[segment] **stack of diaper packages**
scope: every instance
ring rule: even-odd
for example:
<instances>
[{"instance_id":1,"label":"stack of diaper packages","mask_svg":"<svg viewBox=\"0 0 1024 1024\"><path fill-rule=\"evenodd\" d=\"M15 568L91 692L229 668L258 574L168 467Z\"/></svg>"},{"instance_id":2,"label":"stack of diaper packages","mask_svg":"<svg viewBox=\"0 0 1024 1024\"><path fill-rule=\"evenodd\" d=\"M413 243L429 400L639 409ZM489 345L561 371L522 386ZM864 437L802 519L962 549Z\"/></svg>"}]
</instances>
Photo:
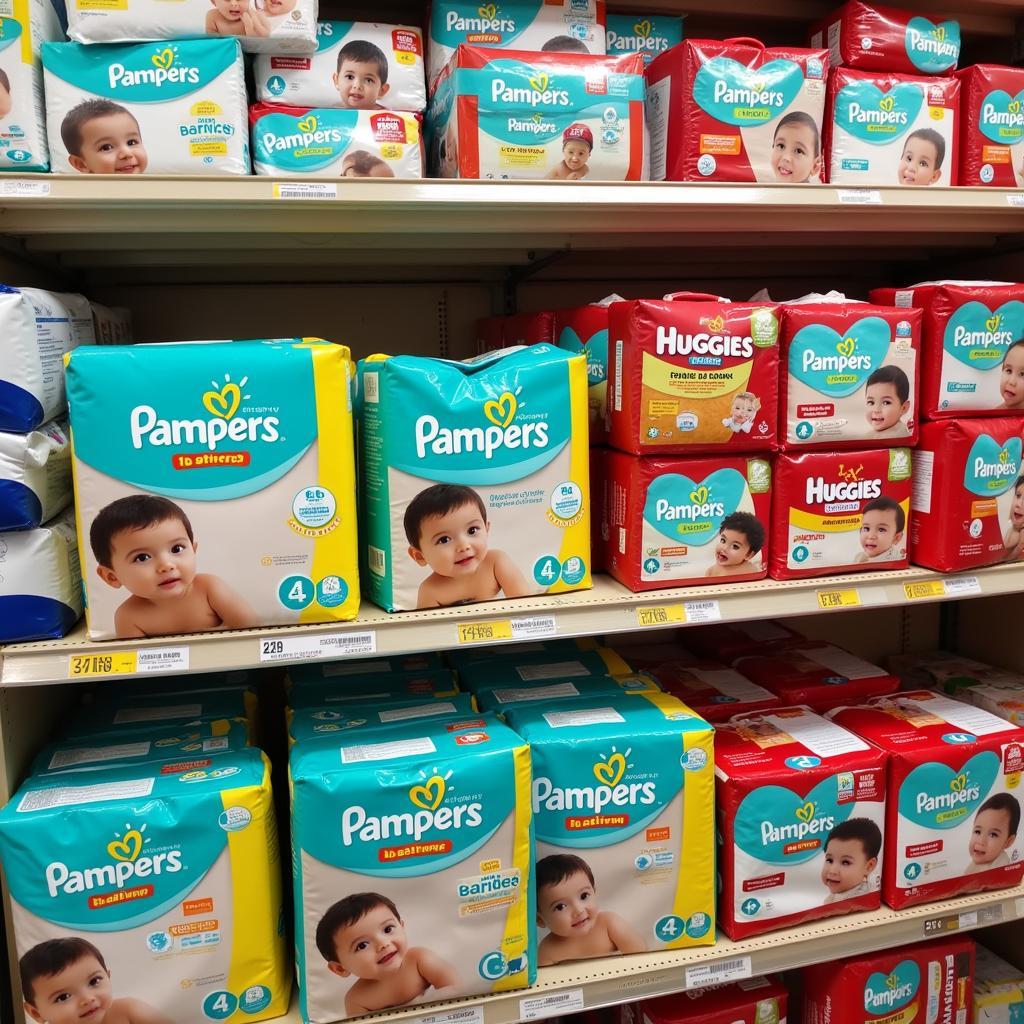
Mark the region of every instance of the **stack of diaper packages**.
<instances>
[{"instance_id":1,"label":"stack of diaper packages","mask_svg":"<svg viewBox=\"0 0 1024 1024\"><path fill-rule=\"evenodd\" d=\"M681 993L622 1004L618 1009L617 1024L721 1024L786 1024L789 1001L789 991L781 979L773 976L760 976L729 984L691 989Z\"/></svg>"},{"instance_id":2,"label":"stack of diaper packages","mask_svg":"<svg viewBox=\"0 0 1024 1024\"><path fill-rule=\"evenodd\" d=\"M1023 68L986 64L967 67L956 74L961 86L961 115L959 184L970 186L983 185L1006 188L1024 187L1024 73Z\"/></svg>"}]
</instances>

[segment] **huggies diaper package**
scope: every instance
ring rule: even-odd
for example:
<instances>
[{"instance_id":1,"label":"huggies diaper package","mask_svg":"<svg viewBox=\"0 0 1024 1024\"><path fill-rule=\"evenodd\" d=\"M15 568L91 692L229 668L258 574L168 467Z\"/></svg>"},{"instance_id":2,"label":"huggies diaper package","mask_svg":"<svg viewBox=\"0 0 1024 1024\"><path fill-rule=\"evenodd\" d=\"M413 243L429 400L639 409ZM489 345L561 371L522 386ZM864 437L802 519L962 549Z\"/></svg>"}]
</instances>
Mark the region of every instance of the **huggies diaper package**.
<instances>
[{"instance_id":1,"label":"huggies diaper package","mask_svg":"<svg viewBox=\"0 0 1024 1024\"><path fill-rule=\"evenodd\" d=\"M250 172L244 72L241 49L236 39L182 39L168 42L115 45L84 45L77 43L45 43L42 49L47 107L47 126L53 172L92 174L246 174Z\"/></svg>"},{"instance_id":2,"label":"huggies diaper package","mask_svg":"<svg viewBox=\"0 0 1024 1024\"><path fill-rule=\"evenodd\" d=\"M438 177L620 181L646 179L643 60L638 54L611 57L460 46L447 66L431 98L427 123L432 173Z\"/></svg>"},{"instance_id":3,"label":"huggies diaper package","mask_svg":"<svg viewBox=\"0 0 1024 1024\"><path fill-rule=\"evenodd\" d=\"M463 663L459 668L459 681L462 689L475 693L486 687L497 685L516 685L545 683L555 679L573 679L584 680L610 676L623 676L631 672L628 663L612 649L602 647L592 650L582 650L564 654L544 651L523 654L516 649L498 654L491 659Z\"/></svg>"},{"instance_id":4,"label":"huggies diaper package","mask_svg":"<svg viewBox=\"0 0 1024 1024\"><path fill-rule=\"evenodd\" d=\"M326 736L331 737L343 732L381 728L411 721L456 717L465 720L475 716L472 697L467 694L457 694L445 699L418 703L388 702L383 707L379 702L365 707L355 704L340 708L330 706L289 709L287 716L289 741L294 742L305 742Z\"/></svg>"},{"instance_id":5,"label":"huggies diaper package","mask_svg":"<svg viewBox=\"0 0 1024 1024\"><path fill-rule=\"evenodd\" d=\"M651 139L651 180L798 183L823 181L822 125L825 107L828 54L825 49L766 48L752 39L688 40L657 57L647 69L647 116Z\"/></svg>"},{"instance_id":6,"label":"huggies diaper package","mask_svg":"<svg viewBox=\"0 0 1024 1024\"><path fill-rule=\"evenodd\" d=\"M599 303L554 312L553 329L555 342L559 347L571 352L585 354L589 391L589 435L591 445L603 444L607 440L606 425L607 372L608 364L608 337L609 305L619 297L614 296Z\"/></svg>"},{"instance_id":7,"label":"huggies diaper package","mask_svg":"<svg viewBox=\"0 0 1024 1024\"><path fill-rule=\"evenodd\" d=\"M529 348L488 355L466 363L414 356L375 356L360 361L362 485L365 497L364 581L371 599L389 611L445 606L590 588L590 572L586 360L543 344Z\"/></svg>"},{"instance_id":8,"label":"huggies diaper package","mask_svg":"<svg viewBox=\"0 0 1024 1024\"><path fill-rule=\"evenodd\" d=\"M1019 786L1024 764L1024 730L977 707L928 691L912 691L833 711L830 717L887 753L890 759L883 886L885 902L896 909L973 892L1019 885L1024 871L1017 839L1021 815Z\"/></svg>"},{"instance_id":9,"label":"huggies diaper package","mask_svg":"<svg viewBox=\"0 0 1024 1024\"><path fill-rule=\"evenodd\" d=\"M828 108L825 129L825 151L829 181L835 184L896 186L958 185L959 105L960 82L954 78L932 78L838 68L830 75Z\"/></svg>"},{"instance_id":10,"label":"huggies diaper package","mask_svg":"<svg viewBox=\"0 0 1024 1024\"><path fill-rule=\"evenodd\" d=\"M979 64L964 69L956 74L962 86L959 184L972 186L985 185L1008 188L1017 188L1024 185L1024 114L1021 105L1024 94L1024 69L990 64Z\"/></svg>"},{"instance_id":11,"label":"huggies diaper package","mask_svg":"<svg viewBox=\"0 0 1024 1024\"><path fill-rule=\"evenodd\" d=\"M1024 412L1024 285L1002 282L932 281L902 289L886 288L871 291L871 300L905 308L914 307L923 310L923 368L920 401L921 414L928 419Z\"/></svg>"},{"instance_id":12,"label":"huggies diaper package","mask_svg":"<svg viewBox=\"0 0 1024 1024\"><path fill-rule=\"evenodd\" d=\"M911 537L914 563L947 573L1024 558L1024 489L1021 478L1024 462L1024 419L1005 417L998 419L958 419L923 424L919 449L914 454L915 467Z\"/></svg>"},{"instance_id":13,"label":"huggies diaper package","mask_svg":"<svg viewBox=\"0 0 1024 1024\"><path fill-rule=\"evenodd\" d=\"M530 746L533 768L533 809L536 840L536 913L539 928L537 958L540 966L587 958L714 944L715 897L713 816L714 788L713 730L674 697L658 695L585 699L563 704L555 702L508 709L507 722Z\"/></svg>"},{"instance_id":14,"label":"huggies diaper package","mask_svg":"<svg viewBox=\"0 0 1024 1024\"><path fill-rule=\"evenodd\" d=\"M733 716L761 712L784 704L779 697L753 682L736 670L714 662L704 662L695 664L661 666L652 673L664 690L677 697L702 718L710 722L721 722Z\"/></svg>"},{"instance_id":15,"label":"huggies diaper package","mask_svg":"<svg viewBox=\"0 0 1024 1024\"><path fill-rule=\"evenodd\" d=\"M606 44L608 54L639 53L643 56L645 65L649 64L655 57L681 42L683 38L683 18L678 16L647 14L620 15L608 14L607 19Z\"/></svg>"},{"instance_id":16,"label":"huggies diaper package","mask_svg":"<svg viewBox=\"0 0 1024 1024\"><path fill-rule=\"evenodd\" d=\"M1014 1024L1024 1012L1024 972L1007 962L985 947L978 944L975 950L975 966L973 974L973 1011L975 1024Z\"/></svg>"},{"instance_id":17,"label":"huggies diaper package","mask_svg":"<svg viewBox=\"0 0 1024 1024\"><path fill-rule=\"evenodd\" d=\"M353 452L348 349L308 338L302 341L82 347L69 360L67 376L72 415L76 503L86 579L90 637L100 639L352 619L359 604ZM165 383L156 394L151 386L154 379Z\"/></svg>"},{"instance_id":18,"label":"huggies diaper package","mask_svg":"<svg viewBox=\"0 0 1024 1024\"><path fill-rule=\"evenodd\" d=\"M782 454L775 460L771 528L771 553L768 573L773 579L788 580L878 569L899 569L908 567L908 527L910 519L912 459L908 447L840 452L811 452L798 455Z\"/></svg>"},{"instance_id":19,"label":"huggies diaper package","mask_svg":"<svg viewBox=\"0 0 1024 1024\"><path fill-rule=\"evenodd\" d=\"M615 303L610 307L608 393L609 440L614 447L635 454L725 454L728 447L734 452L769 451L775 442L777 421L779 307L774 304L741 304L708 294L683 292L657 300L646 299Z\"/></svg>"},{"instance_id":20,"label":"huggies diaper package","mask_svg":"<svg viewBox=\"0 0 1024 1024\"><path fill-rule=\"evenodd\" d=\"M734 940L825 917L879 908L882 831L884 826L886 759L882 752L846 730L802 707L738 716L716 727L716 808L720 846L719 925Z\"/></svg>"},{"instance_id":21,"label":"huggies diaper package","mask_svg":"<svg viewBox=\"0 0 1024 1024\"><path fill-rule=\"evenodd\" d=\"M917 407L921 337L921 311L846 301L843 296L813 296L783 305L780 346L782 362L779 435L788 450L826 447L833 450L892 444L912 445L916 442L919 417Z\"/></svg>"},{"instance_id":22,"label":"huggies diaper package","mask_svg":"<svg viewBox=\"0 0 1024 1024\"><path fill-rule=\"evenodd\" d=\"M714 624L685 630L686 647L705 658L714 659L730 664L738 657L795 647L806 638L783 622L757 620L743 622Z\"/></svg>"},{"instance_id":23,"label":"huggies diaper package","mask_svg":"<svg viewBox=\"0 0 1024 1024\"><path fill-rule=\"evenodd\" d=\"M291 981L286 957L280 875L281 867L270 784L270 763L255 749L217 755L206 768L186 763L113 765L96 771L42 775L31 778L0 813L0 854L12 902L12 929L25 985L23 996L32 1016L48 1020L66 991L82 992L95 1019L256 1021L279 1016L287 1010Z\"/></svg>"},{"instance_id":24,"label":"huggies diaper package","mask_svg":"<svg viewBox=\"0 0 1024 1024\"><path fill-rule=\"evenodd\" d=\"M503 991L528 986L536 975L536 939L533 894L530 751L524 740L490 715L459 729L442 720L409 723L344 737L331 744L321 741L295 744L290 757L296 945L301 1014L305 1021L326 1022L420 1002ZM359 940L373 935L372 945Z\"/></svg>"},{"instance_id":25,"label":"huggies diaper package","mask_svg":"<svg viewBox=\"0 0 1024 1024\"><path fill-rule=\"evenodd\" d=\"M370 111L278 106L271 104L260 104L250 108L253 165L256 175L281 176L303 175L334 178L349 177L418 178L423 176L419 120L411 114L388 111Z\"/></svg>"},{"instance_id":26,"label":"huggies diaper package","mask_svg":"<svg viewBox=\"0 0 1024 1024\"><path fill-rule=\"evenodd\" d=\"M608 539L605 552L608 572L633 591L729 580L755 580L766 576L768 555L766 543L770 505L771 467L767 459L736 456L677 459L635 456L611 451L607 461L609 478Z\"/></svg>"},{"instance_id":27,"label":"huggies diaper package","mask_svg":"<svg viewBox=\"0 0 1024 1024\"><path fill-rule=\"evenodd\" d=\"M810 46L828 46L831 64L835 67L842 65L867 71L894 72L931 75L948 73L956 69L960 51L960 26L952 19L936 22L915 12L850 0L811 29Z\"/></svg>"},{"instance_id":28,"label":"huggies diaper package","mask_svg":"<svg viewBox=\"0 0 1024 1024\"><path fill-rule=\"evenodd\" d=\"M0 433L0 532L33 528L50 519L70 503L72 495L70 442L67 421L54 420L39 429L26 434Z\"/></svg>"},{"instance_id":29,"label":"huggies diaper package","mask_svg":"<svg viewBox=\"0 0 1024 1024\"><path fill-rule=\"evenodd\" d=\"M734 1024L786 1024L789 993L785 984L778 978L771 976L759 976L731 984L692 989L668 996L644 999L617 1007L617 1021L621 1024Z\"/></svg>"}]
</instances>

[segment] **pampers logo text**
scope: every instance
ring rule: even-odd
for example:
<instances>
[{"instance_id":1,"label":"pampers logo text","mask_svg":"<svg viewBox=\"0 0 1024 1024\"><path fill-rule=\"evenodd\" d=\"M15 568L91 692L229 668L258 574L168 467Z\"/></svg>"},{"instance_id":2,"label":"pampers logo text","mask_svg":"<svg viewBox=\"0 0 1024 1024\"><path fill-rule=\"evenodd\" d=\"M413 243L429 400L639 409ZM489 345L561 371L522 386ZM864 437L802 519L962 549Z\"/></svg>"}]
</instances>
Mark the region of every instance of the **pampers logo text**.
<instances>
[{"instance_id":1,"label":"pampers logo text","mask_svg":"<svg viewBox=\"0 0 1024 1024\"><path fill-rule=\"evenodd\" d=\"M455 10L448 11L446 16L445 27L448 32L493 34L498 33L513 33L517 31L517 25L514 19L502 17L498 7L494 3L480 6L475 17L465 17Z\"/></svg>"},{"instance_id":2,"label":"pampers logo text","mask_svg":"<svg viewBox=\"0 0 1024 1024\"><path fill-rule=\"evenodd\" d=\"M559 106L568 107L573 104L568 90L555 88L547 72L536 72L529 76L525 86L510 84L503 78L495 78L491 83L491 101L497 103L523 105L532 107L543 106Z\"/></svg>"},{"instance_id":3,"label":"pampers logo text","mask_svg":"<svg viewBox=\"0 0 1024 1024\"><path fill-rule=\"evenodd\" d=\"M893 96L886 96L879 100L877 107L864 107L860 102L853 100L847 105L847 116L849 123L864 125L897 126L907 126L909 122L909 115L907 111L898 107Z\"/></svg>"},{"instance_id":4,"label":"pampers logo text","mask_svg":"<svg viewBox=\"0 0 1024 1024\"><path fill-rule=\"evenodd\" d=\"M733 87L726 81L722 79L717 79L714 84L713 99L716 103L754 107L783 108L787 103L787 96L783 91L768 89L764 83L755 83L749 87Z\"/></svg>"},{"instance_id":5,"label":"pampers logo text","mask_svg":"<svg viewBox=\"0 0 1024 1024\"><path fill-rule=\"evenodd\" d=\"M984 319L984 330L973 330L967 325L963 323L958 323L953 331L951 340L954 347L975 348L986 348L994 346L1002 347L1011 344L1015 338L1012 331L1006 328L1003 317L997 314Z\"/></svg>"},{"instance_id":6,"label":"pampers logo text","mask_svg":"<svg viewBox=\"0 0 1024 1024\"><path fill-rule=\"evenodd\" d=\"M610 28L607 32L607 47L609 52L637 51L661 52L668 49L669 43L668 38L654 33L654 27L651 21L645 18L633 25L633 35L621 35Z\"/></svg>"},{"instance_id":7,"label":"pampers logo text","mask_svg":"<svg viewBox=\"0 0 1024 1024\"><path fill-rule=\"evenodd\" d=\"M497 400L487 400L483 406L484 417L491 422L490 426L461 427L453 428L442 427L437 418L431 415L420 416L415 422L414 433L417 457L422 460L430 453L441 456L480 452L487 461L503 449L545 449L549 443L548 425L545 421L528 422L520 426L512 423L520 407L519 396L521 388L514 393L504 391Z\"/></svg>"},{"instance_id":8,"label":"pampers logo text","mask_svg":"<svg viewBox=\"0 0 1024 1024\"><path fill-rule=\"evenodd\" d=\"M976 456L973 464L974 474L977 479L988 479L1003 480L1017 476L1019 468L1018 462L1011 457L1008 451L1001 449L995 462L989 461L982 456Z\"/></svg>"},{"instance_id":9,"label":"pampers logo text","mask_svg":"<svg viewBox=\"0 0 1024 1024\"><path fill-rule=\"evenodd\" d=\"M916 990L916 986L910 982L901 982L896 974L891 974L886 977L883 987L876 989L869 987L865 988L865 1008L873 1012L882 1012L893 1009L897 1005L909 1000L914 994Z\"/></svg>"},{"instance_id":10,"label":"pampers logo text","mask_svg":"<svg viewBox=\"0 0 1024 1024\"><path fill-rule=\"evenodd\" d=\"M949 781L949 791L931 795L926 792L918 792L916 796L916 808L919 813L933 813L937 811L949 811L967 804L971 804L979 800L981 795L981 790L971 779L968 773L961 772Z\"/></svg>"},{"instance_id":11,"label":"pampers logo text","mask_svg":"<svg viewBox=\"0 0 1024 1024\"><path fill-rule=\"evenodd\" d=\"M796 822L776 824L769 820L762 820L761 825L761 837L763 845L801 842L812 836L819 836L823 833L829 833L835 826L835 818L830 815L817 816L817 805L812 801L808 801L797 807L795 812Z\"/></svg>"},{"instance_id":12,"label":"pampers logo text","mask_svg":"<svg viewBox=\"0 0 1024 1024\"><path fill-rule=\"evenodd\" d=\"M143 85L159 88L166 83L183 84L200 84L200 70L195 67L176 65L176 51L170 47L166 47L151 55L152 68L128 69L120 62L112 62L108 67L109 85L112 90L121 87L132 87Z\"/></svg>"},{"instance_id":13,"label":"pampers logo text","mask_svg":"<svg viewBox=\"0 0 1024 1024\"><path fill-rule=\"evenodd\" d=\"M959 55L959 41L948 39L944 26L936 26L926 32L910 26L907 35L907 41L911 49L919 53L948 59L955 63Z\"/></svg>"},{"instance_id":14,"label":"pampers logo text","mask_svg":"<svg viewBox=\"0 0 1024 1024\"><path fill-rule=\"evenodd\" d=\"M349 134L337 128L331 127L321 128L316 116L311 115L296 122L297 132L281 135L265 130L261 136L263 147L270 152L289 152L315 145L339 145L348 140Z\"/></svg>"},{"instance_id":15,"label":"pampers logo text","mask_svg":"<svg viewBox=\"0 0 1024 1024\"><path fill-rule=\"evenodd\" d=\"M617 808L654 805L657 798L655 781L622 783L626 770L634 766L627 761L633 751L618 752L613 746L611 755L603 755L592 767L598 786L556 787L548 777L540 776L533 780L533 812L550 811L587 810L599 815L608 807Z\"/></svg>"},{"instance_id":16,"label":"pampers logo text","mask_svg":"<svg viewBox=\"0 0 1024 1024\"><path fill-rule=\"evenodd\" d=\"M659 498L655 504L655 518L659 521L693 521L725 516L725 505L720 501L712 500L712 494L707 486L702 485L690 493L691 503L675 504L664 498Z\"/></svg>"}]
</instances>

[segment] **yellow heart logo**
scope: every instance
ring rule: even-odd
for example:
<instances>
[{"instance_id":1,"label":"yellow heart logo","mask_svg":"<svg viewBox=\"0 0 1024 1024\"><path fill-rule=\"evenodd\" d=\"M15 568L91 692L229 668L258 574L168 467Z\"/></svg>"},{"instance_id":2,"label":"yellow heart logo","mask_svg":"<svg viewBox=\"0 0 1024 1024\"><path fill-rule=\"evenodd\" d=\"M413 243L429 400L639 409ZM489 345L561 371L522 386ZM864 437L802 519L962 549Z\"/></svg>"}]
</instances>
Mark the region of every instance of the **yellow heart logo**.
<instances>
[{"instance_id":1,"label":"yellow heart logo","mask_svg":"<svg viewBox=\"0 0 1024 1024\"><path fill-rule=\"evenodd\" d=\"M702 505L706 503L709 497L709 491L707 487L703 485L690 494L691 501L698 505Z\"/></svg>"},{"instance_id":2,"label":"yellow heart logo","mask_svg":"<svg viewBox=\"0 0 1024 1024\"><path fill-rule=\"evenodd\" d=\"M169 47L153 54L151 59L153 64L159 68L164 69L169 69L172 65L174 61L174 53Z\"/></svg>"},{"instance_id":3,"label":"yellow heart logo","mask_svg":"<svg viewBox=\"0 0 1024 1024\"><path fill-rule=\"evenodd\" d=\"M549 76L546 72L542 72L534 76L529 78L529 83L535 91L542 93L547 90L549 83Z\"/></svg>"},{"instance_id":4,"label":"yellow heart logo","mask_svg":"<svg viewBox=\"0 0 1024 1024\"><path fill-rule=\"evenodd\" d=\"M837 344L836 347L838 353L843 356L852 356L855 349L855 340L852 338L847 338Z\"/></svg>"},{"instance_id":5,"label":"yellow heart logo","mask_svg":"<svg viewBox=\"0 0 1024 1024\"><path fill-rule=\"evenodd\" d=\"M895 989L898 984L898 976L894 973L887 976L885 985L889 989Z\"/></svg>"},{"instance_id":6,"label":"yellow heart logo","mask_svg":"<svg viewBox=\"0 0 1024 1024\"><path fill-rule=\"evenodd\" d=\"M809 801L796 810L796 817L801 821L805 823L809 822L813 819L815 810L815 805Z\"/></svg>"},{"instance_id":7,"label":"yellow heart logo","mask_svg":"<svg viewBox=\"0 0 1024 1024\"><path fill-rule=\"evenodd\" d=\"M611 755L606 762L596 762L593 768L594 774L599 783L610 788L618 784L624 774L626 767L626 763L624 755L618 752Z\"/></svg>"},{"instance_id":8,"label":"yellow heart logo","mask_svg":"<svg viewBox=\"0 0 1024 1024\"><path fill-rule=\"evenodd\" d=\"M1014 113L1019 113L1021 109L1021 103L1018 99L1008 104L1008 108L1009 112Z\"/></svg>"},{"instance_id":9,"label":"yellow heart logo","mask_svg":"<svg viewBox=\"0 0 1024 1024\"><path fill-rule=\"evenodd\" d=\"M994 315L986 320L985 324L986 328L989 332L996 332L999 328L1001 319L999 315Z\"/></svg>"},{"instance_id":10,"label":"yellow heart logo","mask_svg":"<svg viewBox=\"0 0 1024 1024\"><path fill-rule=\"evenodd\" d=\"M890 112L894 109L895 101L891 95L880 100L879 105L880 109L886 112Z\"/></svg>"},{"instance_id":11,"label":"yellow heart logo","mask_svg":"<svg viewBox=\"0 0 1024 1024\"><path fill-rule=\"evenodd\" d=\"M533 123L540 124L544 117L539 113L535 113L532 117Z\"/></svg>"},{"instance_id":12,"label":"yellow heart logo","mask_svg":"<svg viewBox=\"0 0 1024 1024\"><path fill-rule=\"evenodd\" d=\"M753 83L751 88L753 92L758 93L762 92L766 87L766 83L762 81L758 81Z\"/></svg>"},{"instance_id":13,"label":"yellow heart logo","mask_svg":"<svg viewBox=\"0 0 1024 1024\"><path fill-rule=\"evenodd\" d=\"M480 17L486 20L493 20L497 14L497 6L493 3L480 6L478 10Z\"/></svg>"},{"instance_id":14,"label":"yellow heart logo","mask_svg":"<svg viewBox=\"0 0 1024 1024\"><path fill-rule=\"evenodd\" d=\"M491 400L484 403L484 414L489 421L502 428L508 427L516 413L518 405L516 397L512 393L504 392L497 401Z\"/></svg>"},{"instance_id":15,"label":"yellow heart logo","mask_svg":"<svg viewBox=\"0 0 1024 1024\"><path fill-rule=\"evenodd\" d=\"M649 19L644 19L634 24L634 30L637 36L644 39L649 38L653 30L653 26Z\"/></svg>"},{"instance_id":16,"label":"yellow heart logo","mask_svg":"<svg viewBox=\"0 0 1024 1024\"><path fill-rule=\"evenodd\" d=\"M202 399L203 405L211 415L227 420L231 418L238 409L241 398L241 393L237 384L227 383L218 391L209 391L204 393Z\"/></svg>"},{"instance_id":17,"label":"yellow heart logo","mask_svg":"<svg viewBox=\"0 0 1024 1024\"><path fill-rule=\"evenodd\" d=\"M961 792L966 788L967 782L967 778L964 773L960 773L950 781L950 789L955 792Z\"/></svg>"},{"instance_id":18,"label":"yellow heart logo","mask_svg":"<svg viewBox=\"0 0 1024 1024\"><path fill-rule=\"evenodd\" d=\"M1009 460L1009 453L1004 449L1002 449L999 454L998 458L1001 463L1006 464Z\"/></svg>"},{"instance_id":19,"label":"yellow heart logo","mask_svg":"<svg viewBox=\"0 0 1024 1024\"><path fill-rule=\"evenodd\" d=\"M716 333L722 331L725 325L724 318L719 315L707 321L706 325L711 332Z\"/></svg>"},{"instance_id":20,"label":"yellow heart logo","mask_svg":"<svg viewBox=\"0 0 1024 1024\"><path fill-rule=\"evenodd\" d=\"M142 834L138 830L132 829L125 834L123 839L110 842L107 847L108 854L115 860L133 862L138 858L142 848L143 842Z\"/></svg>"},{"instance_id":21,"label":"yellow heart logo","mask_svg":"<svg viewBox=\"0 0 1024 1024\"><path fill-rule=\"evenodd\" d=\"M318 122L316 116L310 115L303 120L298 121L297 125L299 130L304 133L311 133L316 131Z\"/></svg>"},{"instance_id":22,"label":"yellow heart logo","mask_svg":"<svg viewBox=\"0 0 1024 1024\"><path fill-rule=\"evenodd\" d=\"M939 42L943 42L946 36L946 32L945 28L940 26L934 30L934 35L935 39Z\"/></svg>"},{"instance_id":23,"label":"yellow heart logo","mask_svg":"<svg viewBox=\"0 0 1024 1024\"><path fill-rule=\"evenodd\" d=\"M431 811L435 811L443 799L446 789L445 781L439 776L435 775L428 780L426 784L412 787L409 792L409 797L412 803L421 808Z\"/></svg>"}]
</instances>

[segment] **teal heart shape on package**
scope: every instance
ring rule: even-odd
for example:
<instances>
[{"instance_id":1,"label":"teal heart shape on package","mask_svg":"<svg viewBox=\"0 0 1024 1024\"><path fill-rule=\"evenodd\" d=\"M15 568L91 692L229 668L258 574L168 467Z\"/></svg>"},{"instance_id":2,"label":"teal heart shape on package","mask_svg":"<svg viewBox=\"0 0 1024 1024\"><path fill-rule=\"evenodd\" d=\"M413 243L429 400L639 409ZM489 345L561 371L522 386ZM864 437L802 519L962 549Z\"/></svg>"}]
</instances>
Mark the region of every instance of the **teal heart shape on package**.
<instances>
[{"instance_id":1,"label":"teal heart shape on package","mask_svg":"<svg viewBox=\"0 0 1024 1024\"><path fill-rule=\"evenodd\" d=\"M1001 88L986 95L982 102L979 115L979 129L985 137L994 142L1006 145L1012 145L1024 138L1024 89L1013 98Z\"/></svg>"},{"instance_id":2,"label":"teal heart shape on package","mask_svg":"<svg viewBox=\"0 0 1024 1024\"><path fill-rule=\"evenodd\" d=\"M665 537L674 542L698 545L705 544L719 533L723 519L737 509L747 490L747 481L739 471L729 468L714 471L698 484L686 475L670 473L658 477L649 484L643 515L645 521Z\"/></svg>"},{"instance_id":3,"label":"teal heart shape on package","mask_svg":"<svg viewBox=\"0 0 1024 1024\"><path fill-rule=\"evenodd\" d=\"M734 821L734 842L746 853L761 861L776 864L797 864L806 862L821 854L831 830L848 817L854 805L852 800L839 805L837 777L831 776L818 783L804 798L785 787L773 785L762 786L746 796L737 811ZM795 844L798 848L787 853Z\"/></svg>"},{"instance_id":4,"label":"teal heart shape on package","mask_svg":"<svg viewBox=\"0 0 1024 1024\"><path fill-rule=\"evenodd\" d=\"M993 787L1001 769L1000 757L992 751L986 751L969 758L958 771L943 763L931 762L916 767L906 777L900 787L898 803L900 815L913 823L932 829L953 829L971 816Z\"/></svg>"},{"instance_id":5,"label":"teal heart shape on package","mask_svg":"<svg viewBox=\"0 0 1024 1024\"><path fill-rule=\"evenodd\" d=\"M834 123L855 137L872 144L885 145L902 136L914 123L924 102L923 86L905 82L897 84L885 94L870 81L856 81L844 86L837 94L834 107Z\"/></svg>"},{"instance_id":6,"label":"teal heart shape on package","mask_svg":"<svg viewBox=\"0 0 1024 1024\"><path fill-rule=\"evenodd\" d=\"M585 354L587 359L588 386L593 386L604 382L607 378L608 352L608 329L597 330L586 342L581 339L575 330L570 327L564 327L558 339L558 347L572 352Z\"/></svg>"},{"instance_id":7,"label":"teal heart shape on package","mask_svg":"<svg viewBox=\"0 0 1024 1024\"><path fill-rule=\"evenodd\" d=\"M936 74L955 68L959 58L961 40L959 23L952 20L936 25L925 17L917 16L909 20L905 34L905 44L907 55L916 68L927 74Z\"/></svg>"},{"instance_id":8,"label":"teal heart shape on package","mask_svg":"<svg viewBox=\"0 0 1024 1024\"><path fill-rule=\"evenodd\" d=\"M918 964L910 960L902 960L888 975L877 972L872 973L867 980L864 990L864 1007L866 1012L876 1016L899 1009L908 1004L916 995L920 986L921 974Z\"/></svg>"},{"instance_id":9,"label":"teal heart shape on package","mask_svg":"<svg viewBox=\"0 0 1024 1024\"><path fill-rule=\"evenodd\" d=\"M1001 495L1014 485L1020 473L1023 447L1021 436L1010 437L1004 446L989 435L983 434L977 438L973 444L966 463L964 485L967 490L974 494L991 497Z\"/></svg>"},{"instance_id":10,"label":"teal heart shape on package","mask_svg":"<svg viewBox=\"0 0 1024 1024\"><path fill-rule=\"evenodd\" d=\"M773 60L757 68L750 68L730 58L718 56L706 61L701 67L694 81L693 96L698 105L718 121L735 126L749 126L767 123L784 112L796 98L804 85L803 71L797 63L783 59Z\"/></svg>"},{"instance_id":11,"label":"teal heart shape on package","mask_svg":"<svg viewBox=\"0 0 1024 1024\"><path fill-rule=\"evenodd\" d=\"M841 398L854 394L883 362L889 350L892 338L890 326L880 317L866 317L855 322L842 335L824 324L811 324L797 332L792 341L789 351L789 373L820 394L833 398Z\"/></svg>"},{"instance_id":12,"label":"teal heart shape on package","mask_svg":"<svg viewBox=\"0 0 1024 1024\"><path fill-rule=\"evenodd\" d=\"M978 301L967 302L956 310L947 322L943 338L944 350L966 365L976 369L986 370L1000 365L1008 347L1015 342L1024 338L1024 302L1014 300L1004 304L993 311L983 303Z\"/></svg>"}]
</instances>

